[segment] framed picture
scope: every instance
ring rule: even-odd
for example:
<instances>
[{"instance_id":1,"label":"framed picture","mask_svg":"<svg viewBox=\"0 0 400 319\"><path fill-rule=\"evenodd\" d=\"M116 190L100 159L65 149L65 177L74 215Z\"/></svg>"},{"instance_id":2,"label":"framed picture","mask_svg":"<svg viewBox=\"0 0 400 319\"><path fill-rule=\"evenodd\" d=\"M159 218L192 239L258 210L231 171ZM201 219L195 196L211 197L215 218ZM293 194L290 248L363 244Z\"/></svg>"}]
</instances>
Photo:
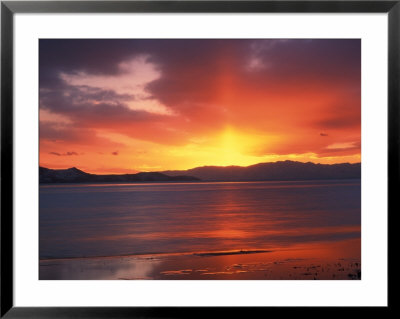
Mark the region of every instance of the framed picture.
<instances>
[{"instance_id":1,"label":"framed picture","mask_svg":"<svg viewBox=\"0 0 400 319\"><path fill-rule=\"evenodd\" d=\"M189 317L195 313L224 315L230 306L236 314L247 316L251 310L271 311L266 307L286 307L286 311L299 311L315 307L378 307L389 310L388 251L389 213L398 209L399 161L400 1L19 1L1 2L1 148L1 315L8 318L53 317Z\"/></svg>"}]
</instances>

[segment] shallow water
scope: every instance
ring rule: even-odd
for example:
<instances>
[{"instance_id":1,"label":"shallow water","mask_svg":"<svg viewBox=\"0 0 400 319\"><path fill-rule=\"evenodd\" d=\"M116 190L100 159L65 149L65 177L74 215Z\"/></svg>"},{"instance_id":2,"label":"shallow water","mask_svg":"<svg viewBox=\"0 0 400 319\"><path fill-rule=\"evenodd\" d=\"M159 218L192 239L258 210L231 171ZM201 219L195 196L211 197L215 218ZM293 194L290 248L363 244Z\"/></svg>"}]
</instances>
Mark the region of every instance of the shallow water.
<instances>
[{"instance_id":1,"label":"shallow water","mask_svg":"<svg viewBox=\"0 0 400 319\"><path fill-rule=\"evenodd\" d=\"M99 257L40 260L40 279L51 280L57 279L78 280L118 280L154 279L159 280L198 280L202 279L211 280L261 280L348 280L361 279L360 244L360 239L348 239L344 241L311 243L292 246L288 249L281 249L265 252L242 253L238 252L233 253L193 254L169 254L130 256Z\"/></svg>"},{"instance_id":2,"label":"shallow water","mask_svg":"<svg viewBox=\"0 0 400 319\"><path fill-rule=\"evenodd\" d=\"M267 250L275 254L264 254L213 256L211 260L260 259L254 255L273 257L279 251L291 251L294 257L295 247L303 246L311 254L306 258L320 258L325 246L327 255L331 244L356 240L357 246L343 245L340 254L331 255L332 259L348 258L359 263L360 255L361 185L359 180L329 181L222 183L166 183L85 185L81 184L40 185L40 240L41 278L48 278L49 269L50 259L112 256L169 254L180 253L192 255L189 259L180 259L183 264L185 260L193 260L193 254L210 252ZM159 273L164 272L186 270L176 265L176 257L173 269L163 267ZM170 276L185 277L172 272ZM319 249L309 250L313 245ZM208 259L200 254L199 258ZM158 278L153 274L150 278ZM223 270L230 265L224 265Z\"/></svg>"}]
</instances>

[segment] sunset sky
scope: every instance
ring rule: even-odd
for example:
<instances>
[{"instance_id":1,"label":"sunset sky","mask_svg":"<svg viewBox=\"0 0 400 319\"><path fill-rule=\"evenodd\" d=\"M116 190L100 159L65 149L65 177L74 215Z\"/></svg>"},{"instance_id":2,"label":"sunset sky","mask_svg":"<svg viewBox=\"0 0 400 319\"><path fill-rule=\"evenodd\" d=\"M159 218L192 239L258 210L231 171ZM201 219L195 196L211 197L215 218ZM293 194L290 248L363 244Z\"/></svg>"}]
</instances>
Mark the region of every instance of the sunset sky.
<instances>
[{"instance_id":1,"label":"sunset sky","mask_svg":"<svg viewBox=\"0 0 400 319\"><path fill-rule=\"evenodd\" d=\"M40 102L40 165L49 168L68 168L74 166L91 173L132 173L140 171L160 171L172 169L186 169L207 165L235 165L246 166L258 163L285 160L321 163L361 162L361 40L260 40L170 40L128 40L39 40Z\"/></svg>"}]
</instances>

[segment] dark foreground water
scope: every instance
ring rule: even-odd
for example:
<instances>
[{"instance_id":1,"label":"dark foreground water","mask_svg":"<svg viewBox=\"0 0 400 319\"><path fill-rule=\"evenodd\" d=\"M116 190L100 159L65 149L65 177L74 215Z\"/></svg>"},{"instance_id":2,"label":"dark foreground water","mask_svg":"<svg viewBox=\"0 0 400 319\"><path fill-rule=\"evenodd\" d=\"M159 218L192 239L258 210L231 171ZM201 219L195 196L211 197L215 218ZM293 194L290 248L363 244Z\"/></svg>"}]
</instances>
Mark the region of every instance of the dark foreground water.
<instances>
[{"instance_id":1,"label":"dark foreground water","mask_svg":"<svg viewBox=\"0 0 400 319\"><path fill-rule=\"evenodd\" d=\"M172 183L75 185L40 185L40 279L122 279L121 274L110 265L110 259L115 265L115 258L125 258L122 262L126 270L124 276L130 279L144 278L159 279L181 279L182 275L191 274L190 279L197 279L202 274L212 273L203 260L212 260L211 264L220 270L220 275L236 275L247 272L228 272L233 269L242 270L259 261L265 269L266 260L272 264L283 260L305 260L331 256L332 261L347 260L350 268L360 266L361 184L359 180L223 183ZM136 276L132 268L139 269L137 263L159 265L160 256L168 256L161 268L151 274ZM265 278L267 274L261 272L258 266L257 275L246 279ZM282 272L289 274L285 267L279 267L279 278L286 278ZM245 259L248 263L234 264ZM297 265L289 265L292 272ZM312 265L302 262L306 268ZM189 264L189 270L181 266ZM200 266L196 270L194 264Z\"/></svg>"}]
</instances>

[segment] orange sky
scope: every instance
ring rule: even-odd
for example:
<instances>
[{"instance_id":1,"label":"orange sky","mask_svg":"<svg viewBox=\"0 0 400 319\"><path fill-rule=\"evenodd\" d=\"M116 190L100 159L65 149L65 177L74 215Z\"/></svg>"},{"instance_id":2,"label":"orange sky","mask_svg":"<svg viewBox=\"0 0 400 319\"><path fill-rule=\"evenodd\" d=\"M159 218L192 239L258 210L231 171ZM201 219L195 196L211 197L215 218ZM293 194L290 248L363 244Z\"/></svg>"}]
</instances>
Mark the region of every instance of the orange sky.
<instances>
[{"instance_id":1,"label":"orange sky","mask_svg":"<svg viewBox=\"0 0 400 319\"><path fill-rule=\"evenodd\" d=\"M360 40L40 40L40 165L49 168L66 168L74 166L91 173L128 173L140 171L160 171L172 169L185 169L207 165L246 165L287 159L323 163L361 162L361 102L360 93L361 51Z\"/></svg>"}]
</instances>

